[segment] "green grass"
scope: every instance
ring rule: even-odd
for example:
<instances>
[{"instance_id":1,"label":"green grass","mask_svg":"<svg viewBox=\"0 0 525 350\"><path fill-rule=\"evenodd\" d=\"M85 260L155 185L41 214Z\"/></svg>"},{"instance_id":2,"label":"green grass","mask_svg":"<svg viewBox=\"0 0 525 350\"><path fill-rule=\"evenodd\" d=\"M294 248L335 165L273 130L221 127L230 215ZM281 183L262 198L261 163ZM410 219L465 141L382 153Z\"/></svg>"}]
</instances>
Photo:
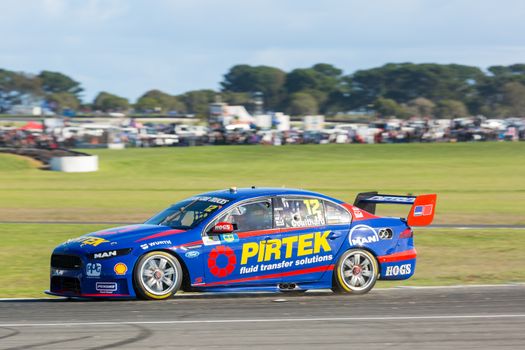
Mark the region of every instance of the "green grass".
<instances>
[{"instance_id":1,"label":"green grass","mask_svg":"<svg viewBox=\"0 0 525 350\"><path fill-rule=\"evenodd\" d=\"M525 245L525 230L416 230L416 245L418 252L418 261L415 275L409 281L389 282L379 282L378 287L398 286L441 285L516 282L525 280L525 255L522 250ZM96 225L62 225L48 224L44 225L28 224L0 224L0 241L2 245L0 252L0 265L2 269L0 276L0 297L42 297L42 291L49 288L49 261L52 250L55 246L68 239L92 231L99 230L108 226Z\"/></svg>"},{"instance_id":2,"label":"green grass","mask_svg":"<svg viewBox=\"0 0 525 350\"><path fill-rule=\"evenodd\" d=\"M121 151L103 150L87 151L100 156L100 171L94 173L70 174L39 170L36 163L23 157L0 154L0 221L76 220L93 222L108 221L139 222L179 199L201 192L233 186L282 186L303 188L322 192L352 203L357 192L375 190L387 193L438 193L436 223L489 224L525 224L525 143L463 143L446 144L285 146L281 147L247 146L135 149ZM496 283L525 280L525 232L521 230L484 230L468 231L418 230L416 237L419 257L416 275L409 281L391 283L387 285L422 285L468 283ZM40 296L48 283L49 256L53 247L68 238L100 229L101 225L28 225L0 224L0 296ZM383 213L403 215L397 211L385 208Z\"/></svg>"},{"instance_id":3,"label":"green grass","mask_svg":"<svg viewBox=\"0 0 525 350\"><path fill-rule=\"evenodd\" d=\"M8 155L0 155L0 220L34 220L141 221L162 208L180 199L200 192L234 186L282 186L303 188L322 192L350 202L360 191L377 190L388 193L438 193L438 202L436 223L489 223L525 224L525 143L462 143L456 144L331 145L309 145L276 147L254 146L240 146L112 150L93 150L100 158L100 171L95 173L69 174L39 170L34 164L21 158Z\"/></svg>"}]
</instances>

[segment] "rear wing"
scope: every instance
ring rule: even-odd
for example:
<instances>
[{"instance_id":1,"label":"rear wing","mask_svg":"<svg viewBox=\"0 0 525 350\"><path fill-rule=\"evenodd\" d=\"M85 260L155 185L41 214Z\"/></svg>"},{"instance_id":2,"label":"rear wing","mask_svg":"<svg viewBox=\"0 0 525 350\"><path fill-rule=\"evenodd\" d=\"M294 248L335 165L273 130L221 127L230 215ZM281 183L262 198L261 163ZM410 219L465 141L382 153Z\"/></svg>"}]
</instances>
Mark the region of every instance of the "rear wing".
<instances>
[{"instance_id":1,"label":"rear wing","mask_svg":"<svg viewBox=\"0 0 525 350\"><path fill-rule=\"evenodd\" d=\"M434 216L437 198L437 194L429 194L414 196L408 196L384 194L380 194L377 192L366 192L364 193L359 193L354 202L354 206L362 209L372 214L375 214L377 204L390 204L411 205L411 208L407 218L408 225L413 226L426 226L432 223Z\"/></svg>"}]
</instances>

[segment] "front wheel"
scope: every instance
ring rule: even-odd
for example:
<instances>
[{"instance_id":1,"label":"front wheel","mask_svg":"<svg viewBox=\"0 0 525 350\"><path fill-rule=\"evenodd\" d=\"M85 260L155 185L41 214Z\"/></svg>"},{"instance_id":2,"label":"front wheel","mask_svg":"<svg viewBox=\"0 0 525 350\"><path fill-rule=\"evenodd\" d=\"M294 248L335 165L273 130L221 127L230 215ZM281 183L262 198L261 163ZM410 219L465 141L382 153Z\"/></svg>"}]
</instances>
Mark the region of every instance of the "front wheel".
<instances>
[{"instance_id":1,"label":"front wheel","mask_svg":"<svg viewBox=\"0 0 525 350\"><path fill-rule=\"evenodd\" d=\"M376 283L378 276L378 264L374 256L368 251L360 249L350 249L343 254L338 261L335 267L332 291L339 293L365 294L370 291Z\"/></svg>"},{"instance_id":2,"label":"front wheel","mask_svg":"<svg viewBox=\"0 0 525 350\"><path fill-rule=\"evenodd\" d=\"M166 299L173 295L180 287L183 275L181 266L177 258L167 252L159 251L153 251L142 256L137 262L134 273L134 283L138 298L144 299L152 299L157 300Z\"/></svg>"}]
</instances>

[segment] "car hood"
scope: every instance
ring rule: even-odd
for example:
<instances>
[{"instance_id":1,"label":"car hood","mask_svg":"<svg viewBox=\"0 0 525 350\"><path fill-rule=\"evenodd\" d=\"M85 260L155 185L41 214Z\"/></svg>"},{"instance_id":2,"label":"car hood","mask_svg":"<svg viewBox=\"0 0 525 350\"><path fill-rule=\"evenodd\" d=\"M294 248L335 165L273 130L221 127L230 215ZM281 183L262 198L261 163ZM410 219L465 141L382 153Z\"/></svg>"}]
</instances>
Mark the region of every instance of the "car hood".
<instances>
[{"instance_id":1,"label":"car hood","mask_svg":"<svg viewBox=\"0 0 525 350\"><path fill-rule=\"evenodd\" d=\"M126 246L128 248L134 245L138 245L156 240L169 240L173 244L177 244L184 243L185 230L172 229L172 228L165 226L141 224L137 224L107 229L87 234L67 241L58 247L62 249L88 252L92 252L107 249L113 249Z\"/></svg>"}]
</instances>

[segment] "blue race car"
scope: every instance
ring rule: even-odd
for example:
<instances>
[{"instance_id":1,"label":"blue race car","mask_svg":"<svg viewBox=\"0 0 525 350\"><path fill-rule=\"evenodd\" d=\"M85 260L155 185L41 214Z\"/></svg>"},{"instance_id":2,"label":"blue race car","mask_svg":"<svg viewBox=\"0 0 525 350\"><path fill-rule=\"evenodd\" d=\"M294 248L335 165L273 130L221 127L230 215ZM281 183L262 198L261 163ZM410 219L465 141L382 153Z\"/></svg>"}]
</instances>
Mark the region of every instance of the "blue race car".
<instances>
[{"instance_id":1,"label":"blue race car","mask_svg":"<svg viewBox=\"0 0 525 350\"><path fill-rule=\"evenodd\" d=\"M377 280L405 280L415 274L416 254L411 226L426 226L433 221L437 195L405 196L379 194L375 192L362 193L357 196L354 206L318 193L303 190L260 188L238 189L234 188L206 193L189 198L171 206L142 224L133 225L103 230L69 240L56 248L51 257L51 279L48 294L71 297L83 297L167 299L179 290L226 292L255 290L262 291L301 291L330 288L337 292L366 293L372 289ZM375 215L376 204L411 204L410 212L407 218L380 217Z\"/></svg>"}]
</instances>

